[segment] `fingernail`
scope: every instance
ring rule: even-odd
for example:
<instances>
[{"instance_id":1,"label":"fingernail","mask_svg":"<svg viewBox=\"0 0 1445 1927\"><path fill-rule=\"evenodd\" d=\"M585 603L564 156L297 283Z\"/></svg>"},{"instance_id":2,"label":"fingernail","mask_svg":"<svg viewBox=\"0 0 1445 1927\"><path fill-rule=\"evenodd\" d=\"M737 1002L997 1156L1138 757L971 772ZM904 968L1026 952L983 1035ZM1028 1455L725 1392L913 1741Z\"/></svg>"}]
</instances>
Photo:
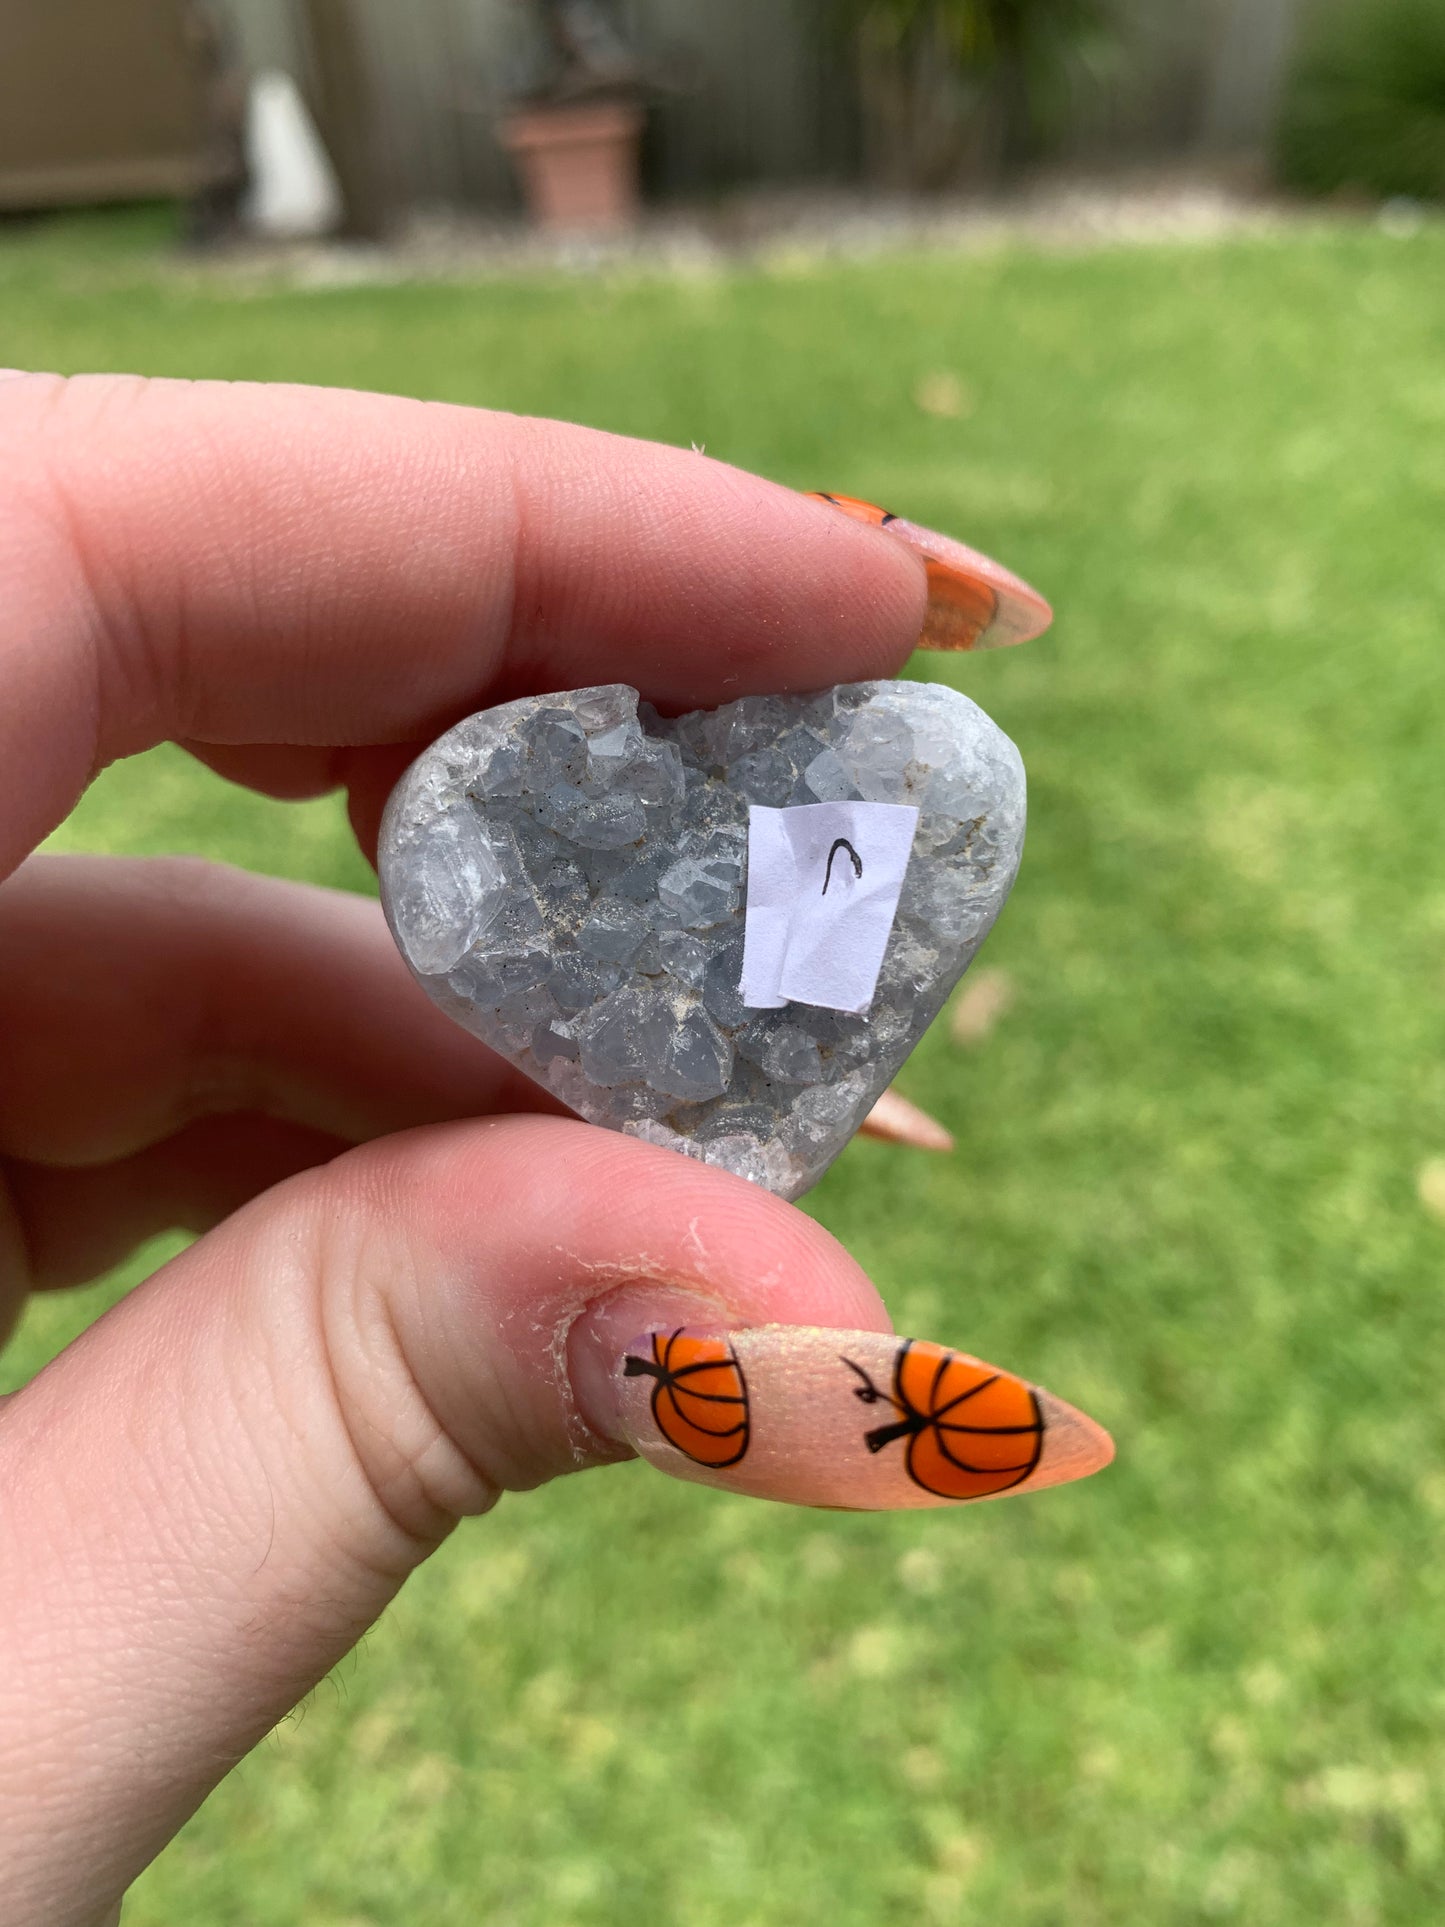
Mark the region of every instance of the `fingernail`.
<instances>
[{"instance_id":1,"label":"fingernail","mask_svg":"<svg viewBox=\"0 0 1445 1927\"><path fill-rule=\"evenodd\" d=\"M859 1128L861 1134L896 1143L910 1148L949 1154L955 1147L954 1137L939 1121L890 1087L881 1094Z\"/></svg>"},{"instance_id":2,"label":"fingernail","mask_svg":"<svg viewBox=\"0 0 1445 1927\"><path fill-rule=\"evenodd\" d=\"M1034 588L983 554L947 536L923 528L859 498L812 492L810 498L830 505L853 519L885 529L924 557L927 574L928 601L919 647L955 651L1005 646L1027 641L1042 633L1052 622L1052 608Z\"/></svg>"},{"instance_id":3,"label":"fingernail","mask_svg":"<svg viewBox=\"0 0 1445 1927\"><path fill-rule=\"evenodd\" d=\"M1087 1476L1113 1459L1113 1443L1102 1427L1053 1396L1004 1371L941 1345L883 1334L772 1325L739 1330L656 1326L625 1346L614 1370L613 1392L621 1431L641 1456L660 1471L741 1494L806 1506L859 1510L931 1507L1033 1490Z\"/></svg>"}]
</instances>

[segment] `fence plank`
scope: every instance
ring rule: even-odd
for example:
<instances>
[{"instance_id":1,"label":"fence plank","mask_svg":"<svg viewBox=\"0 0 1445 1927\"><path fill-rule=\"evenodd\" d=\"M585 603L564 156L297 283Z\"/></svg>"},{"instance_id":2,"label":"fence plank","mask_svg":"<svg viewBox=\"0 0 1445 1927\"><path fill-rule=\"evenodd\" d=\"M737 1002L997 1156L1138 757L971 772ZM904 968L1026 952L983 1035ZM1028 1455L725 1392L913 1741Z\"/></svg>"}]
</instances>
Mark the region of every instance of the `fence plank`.
<instances>
[{"instance_id":1,"label":"fence plank","mask_svg":"<svg viewBox=\"0 0 1445 1927\"><path fill-rule=\"evenodd\" d=\"M1266 146L1274 127L1282 84L1301 20L1300 0L1232 0L1219 29L1204 100L1201 127L1201 145L1213 150L1246 150Z\"/></svg>"}]
</instances>

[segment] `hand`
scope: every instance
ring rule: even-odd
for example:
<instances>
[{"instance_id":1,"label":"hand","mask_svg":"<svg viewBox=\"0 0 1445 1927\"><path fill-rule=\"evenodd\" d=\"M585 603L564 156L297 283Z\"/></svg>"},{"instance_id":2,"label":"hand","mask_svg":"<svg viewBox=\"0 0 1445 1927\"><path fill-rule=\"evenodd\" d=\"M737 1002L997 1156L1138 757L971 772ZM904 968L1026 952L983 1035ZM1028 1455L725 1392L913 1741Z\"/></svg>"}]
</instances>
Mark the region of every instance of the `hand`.
<instances>
[{"instance_id":1,"label":"hand","mask_svg":"<svg viewBox=\"0 0 1445 1927\"><path fill-rule=\"evenodd\" d=\"M663 1366L623 1352L653 1328L846 1327L875 1377L895 1349L878 1294L844 1252L807 1217L736 1179L556 1114L544 1095L439 1017L407 978L373 903L185 860L25 859L107 761L174 737L226 776L282 798L346 787L358 836L369 850L388 788L418 747L462 713L525 692L625 679L673 708L896 672L921 632L924 566L891 536L702 457L551 424L340 392L29 377L0 381L0 1066L0 1334L27 1291L81 1282L166 1225L206 1232L0 1409L0 1878L8 1927L94 1927L215 1782L342 1656L453 1524L511 1490L625 1455ZM1091 1435L1045 1403L1050 1432L1032 1484L1078 1472Z\"/></svg>"}]
</instances>

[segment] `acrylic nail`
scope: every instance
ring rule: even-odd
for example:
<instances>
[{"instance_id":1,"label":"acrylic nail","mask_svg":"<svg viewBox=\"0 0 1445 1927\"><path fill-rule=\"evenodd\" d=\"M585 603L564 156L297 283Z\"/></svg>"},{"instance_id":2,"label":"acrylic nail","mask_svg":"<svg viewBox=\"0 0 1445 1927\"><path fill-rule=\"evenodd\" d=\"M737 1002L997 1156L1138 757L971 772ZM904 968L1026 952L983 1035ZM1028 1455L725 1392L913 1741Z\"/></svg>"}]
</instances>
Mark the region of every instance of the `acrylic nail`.
<instances>
[{"instance_id":1,"label":"acrylic nail","mask_svg":"<svg viewBox=\"0 0 1445 1927\"><path fill-rule=\"evenodd\" d=\"M656 1327L626 1346L616 1368L615 1391L622 1430L642 1458L671 1475L752 1496L807 1506L856 1510L935 1507L1029 1491L1087 1476L1113 1459L1113 1441L1094 1421L1021 1378L945 1346L878 1333L773 1325L735 1331Z\"/></svg>"},{"instance_id":2,"label":"acrylic nail","mask_svg":"<svg viewBox=\"0 0 1445 1927\"><path fill-rule=\"evenodd\" d=\"M938 1153L951 1153L955 1147L954 1137L938 1120L890 1087L881 1094L859 1128L861 1134L915 1149Z\"/></svg>"},{"instance_id":3,"label":"acrylic nail","mask_svg":"<svg viewBox=\"0 0 1445 1927\"><path fill-rule=\"evenodd\" d=\"M929 595L919 647L936 650L957 651L1006 646L1027 641L1041 634L1053 620L1051 606L1033 587L983 554L950 537L926 529L858 498L812 491L810 498L826 503L855 520L885 529L924 557Z\"/></svg>"}]
</instances>

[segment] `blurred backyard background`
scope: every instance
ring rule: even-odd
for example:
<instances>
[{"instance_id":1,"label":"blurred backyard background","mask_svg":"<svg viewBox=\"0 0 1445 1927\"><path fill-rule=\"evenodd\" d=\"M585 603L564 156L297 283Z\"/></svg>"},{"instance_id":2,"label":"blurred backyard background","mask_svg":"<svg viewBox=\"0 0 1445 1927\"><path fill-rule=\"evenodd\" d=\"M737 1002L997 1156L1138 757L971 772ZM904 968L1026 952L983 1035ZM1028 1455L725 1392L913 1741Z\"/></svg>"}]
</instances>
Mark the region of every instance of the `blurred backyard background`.
<instances>
[{"instance_id":1,"label":"blurred backyard background","mask_svg":"<svg viewBox=\"0 0 1445 1927\"><path fill-rule=\"evenodd\" d=\"M1221 1921L1392 1926L1445 1919L1445 845L1445 219L1445 0L1102 6L651 0L617 9L609 78L513 1L236 0L227 38L166 4L37 0L1 15L0 180L0 364L355 385L550 415L683 444L798 486L861 494L996 553L1054 598L1057 626L1028 649L914 665L969 691L1021 745L1032 788L1028 852L1014 896L973 973L899 1080L957 1136L952 1158L856 1142L806 1204L878 1278L899 1323L1026 1370L1112 1427L1119 1462L1085 1487L946 1517L813 1515L721 1497L630 1466L561 1483L459 1530L352 1658L223 1787L132 1894L126 1927L791 1927L990 1922L990 1927L1199 1927ZM285 807L245 795L168 749L107 771L54 842L61 849L198 852L274 872L370 891L337 802ZM533 200L498 137L508 114L636 109L640 194L567 221ZM262 75L290 77L334 180L288 235L238 173ZM0 1377L11 1388L164 1254L159 1246L90 1292L34 1303Z\"/></svg>"}]
</instances>

